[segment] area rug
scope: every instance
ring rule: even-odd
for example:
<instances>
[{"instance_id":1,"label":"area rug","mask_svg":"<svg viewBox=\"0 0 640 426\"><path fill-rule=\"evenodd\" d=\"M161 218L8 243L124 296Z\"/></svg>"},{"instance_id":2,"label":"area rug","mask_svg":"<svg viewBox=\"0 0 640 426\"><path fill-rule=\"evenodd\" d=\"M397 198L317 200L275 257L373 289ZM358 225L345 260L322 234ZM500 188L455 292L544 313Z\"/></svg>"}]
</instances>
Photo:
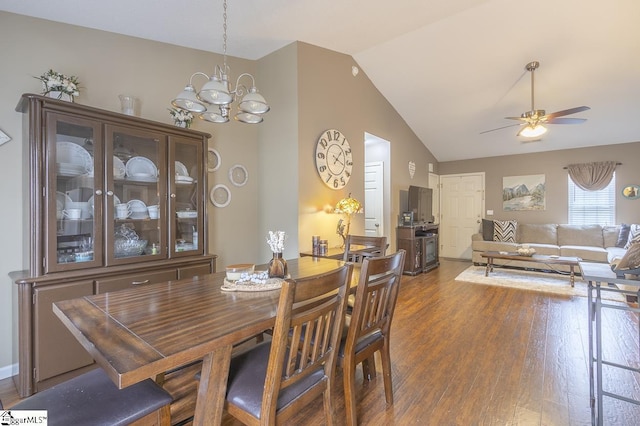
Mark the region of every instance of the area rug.
<instances>
[{"instance_id":1,"label":"area rug","mask_svg":"<svg viewBox=\"0 0 640 426\"><path fill-rule=\"evenodd\" d=\"M510 269L494 267L493 272L490 272L488 277L485 277L486 266L471 266L454 278L457 281L463 281L475 284L481 284L495 286L516 288L531 291L542 292L570 296L588 297L588 287L587 282L583 281L580 276L575 276L575 287L570 287L570 278L568 274L563 274ZM602 297L604 299L625 302L624 296L617 293L609 292L603 292Z\"/></svg>"}]
</instances>

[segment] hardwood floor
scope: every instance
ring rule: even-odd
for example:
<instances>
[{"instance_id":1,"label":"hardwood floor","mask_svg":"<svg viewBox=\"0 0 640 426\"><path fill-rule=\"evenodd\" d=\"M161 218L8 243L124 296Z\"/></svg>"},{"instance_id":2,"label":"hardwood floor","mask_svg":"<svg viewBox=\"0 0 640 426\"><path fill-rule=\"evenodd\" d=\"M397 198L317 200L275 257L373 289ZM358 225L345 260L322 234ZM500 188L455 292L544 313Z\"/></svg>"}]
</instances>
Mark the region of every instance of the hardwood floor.
<instances>
[{"instance_id":1,"label":"hardwood floor","mask_svg":"<svg viewBox=\"0 0 640 426\"><path fill-rule=\"evenodd\" d=\"M587 298L567 297L465 283L453 279L468 266L468 262L442 260L440 268L415 277L404 276L392 328L392 343L394 406L386 407L381 374L370 382L364 382L359 369L358 418L361 425L591 425L589 397ZM615 361L640 367L637 314L616 310L605 310L603 337L606 356ZM167 378L166 386L178 399L172 408L172 415L176 421L185 417L192 408L196 384L192 372ZM605 425L636 425L640 416L640 407L605 397ZM605 368L605 383L610 383L610 390L640 399L640 375L628 372L621 373ZM325 424L321 397L317 399L286 424L312 426ZM0 381L0 396L6 408L18 400L10 378ZM335 405L340 425L344 422L342 378L339 372ZM225 416L224 425L240 424Z\"/></svg>"}]
</instances>

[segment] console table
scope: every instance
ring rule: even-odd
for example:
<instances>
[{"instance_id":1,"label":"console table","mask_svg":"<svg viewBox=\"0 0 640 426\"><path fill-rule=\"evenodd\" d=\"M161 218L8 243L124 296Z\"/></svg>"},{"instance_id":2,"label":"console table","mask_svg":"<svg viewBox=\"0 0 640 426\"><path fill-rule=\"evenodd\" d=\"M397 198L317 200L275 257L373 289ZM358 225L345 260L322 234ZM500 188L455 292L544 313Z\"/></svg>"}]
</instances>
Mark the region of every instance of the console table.
<instances>
[{"instance_id":1,"label":"console table","mask_svg":"<svg viewBox=\"0 0 640 426\"><path fill-rule=\"evenodd\" d=\"M606 396L640 406L640 401L604 390L603 381L603 365L636 373L640 373L640 368L620 364L603 359L602 334L602 309L604 308L635 312L639 313L640 309L624 304L602 303L602 292L613 292L636 296L640 295L640 280L617 277L608 264L584 262L579 262L583 279L588 282L589 357L590 389L592 424L597 425L603 425L603 396ZM616 284L625 285L625 290L610 286L608 284ZM631 346L637 346L638 342ZM637 289L635 291L628 288Z\"/></svg>"}]
</instances>

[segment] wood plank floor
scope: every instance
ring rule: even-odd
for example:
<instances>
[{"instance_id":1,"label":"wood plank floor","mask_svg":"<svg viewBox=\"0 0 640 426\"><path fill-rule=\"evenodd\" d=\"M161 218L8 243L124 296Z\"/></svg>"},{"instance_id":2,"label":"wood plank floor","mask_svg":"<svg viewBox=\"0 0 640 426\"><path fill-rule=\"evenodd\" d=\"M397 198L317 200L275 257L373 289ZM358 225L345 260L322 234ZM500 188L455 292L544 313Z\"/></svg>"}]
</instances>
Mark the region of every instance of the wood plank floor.
<instances>
[{"instance_id":1,"label":"wood plank floor","mask_svg":"<svg viewBox=\"0 0 640 426\"><path fill-rule=\"evenodd\" d=\"M392 330L394 406L386 407L381 374L371 382L364 382L359 371L358 417L361 425L591 425L589 397L587 298L567 297L459 282L453 279L471 263L443 259L440 267L426 274L403 278ZM637 315L629 312L605 310L603 345L608 359L640 367ZM192 412L195 385L192 372L168 378L166 386L177 398L171 412L177 422ZM605 397L605 425L638 425L640 417L640 407ZM608 389L636 399L640 399L640 375L633 373L621 373L606 367L604 373ZM286 424L292 425L325 425L322 401L320 397ZM0 381L0 396L6 407L18 400L10 378ZM335 404L338 418L344 422L343 392L340 385ZM225 417L224 425L240 424L233 419Z\"/></svg>"}]
</instances>

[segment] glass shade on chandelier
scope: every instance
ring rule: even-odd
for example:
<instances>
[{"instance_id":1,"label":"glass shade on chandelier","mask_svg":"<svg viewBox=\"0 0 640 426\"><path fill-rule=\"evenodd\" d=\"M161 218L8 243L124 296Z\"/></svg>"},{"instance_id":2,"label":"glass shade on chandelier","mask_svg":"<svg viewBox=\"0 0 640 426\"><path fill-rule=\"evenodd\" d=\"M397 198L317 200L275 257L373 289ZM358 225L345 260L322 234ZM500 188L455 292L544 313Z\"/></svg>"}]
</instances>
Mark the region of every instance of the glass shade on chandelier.
<instances>
[{"instance_id":1,"label":"glass shade on chandelier","mask_svg":"<svg viewBox=\"0 0 640 426\"><path fill-rule=\"evenodd\" d=\"M522 128L518 134L518 136L529 137L537 137L543 135L548 130L543 125L538 123L539 124L528 124L523 128Z\"/></svg>"},{"instance_id":2,"label":"glass shade on chandelier","mask_svg":"<svg viewBox=\"0 0 640 426\"><path fill-rule=\"evenodd\" d=\"M188 84L171 103L174 107L183 109L196 114L201 119L216 123L225 123L229 121L231 105L234 101L238 101L238 111L234 117L237 121L252 124L263 122L263 116L270 108L265 99L257 90L254 77L248 73L243 73L238 77L234 89L230 85L228 77L230 71L226 61L227 19L227 1L224 0L223 29L223 42L224 59L222 68L216 65L213 75L209 76L202 72L195 72L191 77ZM199 92L195 90L192 80L197 75L201 75L208 79ZM241 84L242 78L251 79L251 85L247 87Z\"/></svg>"}]
</instances>

